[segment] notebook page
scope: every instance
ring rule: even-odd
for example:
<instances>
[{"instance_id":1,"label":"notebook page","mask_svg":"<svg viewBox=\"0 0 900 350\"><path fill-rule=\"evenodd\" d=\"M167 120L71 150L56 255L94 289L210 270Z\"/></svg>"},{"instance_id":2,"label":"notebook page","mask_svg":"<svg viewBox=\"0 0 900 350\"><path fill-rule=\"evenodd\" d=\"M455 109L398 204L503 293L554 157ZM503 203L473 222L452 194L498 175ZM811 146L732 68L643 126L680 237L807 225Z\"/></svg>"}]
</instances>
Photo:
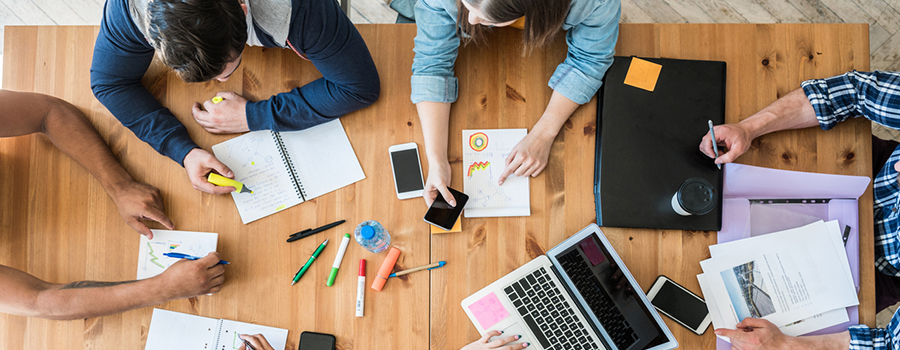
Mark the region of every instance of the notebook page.
<instances>
[{"instance_id":1,"label":"notebook page","mask_svg":"<svg viewBox=\"0 0 900 350\"><path fill-rule=\"evenodd\" d=\"M174 349L197 350L213 350L216 333L218 326L218 320L210 318L154 308L147 340L144 350L170 350Z\"/></svg>"},{"instance_id":2,"label":"notebook page","mask_svg":"<svg viewBox=\"0 0 900 350\"><path fill-rule=\"evenodd\" d=\"M145 236L141 235L138 259L138 269L136 279L140 280L152 277L160 274L180 259L171 258L163 255L165 253L181 253L196 256L205 256L210 252L216 251L218 234L212 233L181 231L159 230L152 230L154 238L150 240Z\"/></svg>"},{"instance_id":3,"label":"notebook page","mask_svg":"<svg viewBox=\"0 0 900 350\"><path fill-rule=\"evenodd\" d=\"M528 178L518 177L513 174L508 177L502 186L498 186L499 177L503 173L505 166L505 160L515 145L527 135L527 129L493 129L489 130L463 130L463 179L464 193L470 197L465 209L465 217L485 217L530 216L530 191Z\"/></svg>"},{"instance_id":4,"label":"notebook page","mask_svg":"<svg viewBox=\"0 0 900 350\"><path fill-rule=\"evenodd\" d=\"M239 337L238 339L238 334L248 334L253 335L261 333L275 350L284 350L286 345L288 330L277 328L222 319L221 330L219 334L218 348L215 350L238 350L243 343Z\"/></svg>"},{"instance_id":5,"label":"notebook page","mask_svg":"<svg viewBox=\"0 0 900 350\"><path fill-rule=\"evenodd\" d=\"M246 224L279 211L293 206L302 202L293 183L292 178L278 149L273 132L267 130L252 132L213 146L212 149L216 157L234 172L235 180L240 181L254 193L231 193L243 223Z\"/></svg>"},{"instance_id":6,"label":"notebook page","mask_svg":"<svg viewBox=\"0 0 900 350\"><path fill-rule=\"evenodd\" d=\"M287 152L291 158L294 168L307 199L314 198L362 180L365 176L354 151L339 119L300 131L290 132L279 132Z\"/></svg>"}]
</instances>

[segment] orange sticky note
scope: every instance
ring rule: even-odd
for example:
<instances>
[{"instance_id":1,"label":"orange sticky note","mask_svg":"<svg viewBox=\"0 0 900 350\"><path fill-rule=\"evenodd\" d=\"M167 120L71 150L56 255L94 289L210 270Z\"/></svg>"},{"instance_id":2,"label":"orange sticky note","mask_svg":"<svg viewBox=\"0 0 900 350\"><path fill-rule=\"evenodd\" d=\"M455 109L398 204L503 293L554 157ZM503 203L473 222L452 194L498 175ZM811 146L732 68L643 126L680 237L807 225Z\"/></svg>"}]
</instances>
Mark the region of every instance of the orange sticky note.
<instances>
[{"instance_id":1,"label":"orange sticky note","mask_svg":"<svg viewBox=\"0 0 900 350\"><path fill-rule=\"evenodd\" d=\"M634 57L630 65L624 81L624 84L632 86L649 91L654 91L661 69L661 65Z\"/></svg>"},{"instance_id":2,"label":"orange sticky note","mask_svg":"<svg viewBox=\"0 0 900 350\"><path fill-rule=\"evenodd\" d=\"M431 233L434 234L446 233L457 232L461 232L461 223L462 219L460 217L456 222L454 226L448 231L443 229L436 226L431 225Z\"/></svg>"}]
</instances>

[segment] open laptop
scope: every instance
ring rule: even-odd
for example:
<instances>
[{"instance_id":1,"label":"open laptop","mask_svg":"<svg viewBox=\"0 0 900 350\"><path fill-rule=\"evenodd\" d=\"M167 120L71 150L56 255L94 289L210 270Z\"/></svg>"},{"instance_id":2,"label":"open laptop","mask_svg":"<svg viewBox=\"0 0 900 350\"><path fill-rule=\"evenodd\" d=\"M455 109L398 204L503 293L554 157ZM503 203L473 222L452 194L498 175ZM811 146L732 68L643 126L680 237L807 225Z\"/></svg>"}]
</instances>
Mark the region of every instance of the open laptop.
<instances>
[{"instance_id":1,"label":"open laptop","mask_svg":"<svg viewBox=\"0 0 900 350\"><path fill-rule=\"evenodd\" d=\"M552 349L665 350L677 348L678 343L596 224L592 224L550 250L545 255L538 257L463 300L461 305L480 333L490 330L504 330L504 336L523 335L517 343L529 342L536 349ZM617 289L616 285L623 277L634 291L626 293L626 288Z\"/></svg>"}]
</instances>

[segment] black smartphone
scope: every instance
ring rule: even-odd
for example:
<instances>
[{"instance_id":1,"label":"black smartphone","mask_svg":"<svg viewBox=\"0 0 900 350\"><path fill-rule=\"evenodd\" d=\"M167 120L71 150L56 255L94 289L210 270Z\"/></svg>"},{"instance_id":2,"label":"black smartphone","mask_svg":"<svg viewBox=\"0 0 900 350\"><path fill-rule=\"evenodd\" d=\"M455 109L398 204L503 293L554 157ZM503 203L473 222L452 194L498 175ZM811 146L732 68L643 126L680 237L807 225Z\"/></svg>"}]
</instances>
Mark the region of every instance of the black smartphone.
<instances>
[{"instance_id":1,"label":"black smartphone","mask_svg":"<svg viewBox=\"0 0 900 350\"><path fill-rule=\"evenodd\" d=\"M298 350L334 350L335 348L336 339L333 335L306 331L301 333Z\"/></svg>"},{"instance_id":2,"label":"black smartphone","mask_svg":"<svg viewBox=\"0 0 900 350\"><path fill-rule=\"evenodd\" d=\"M651 287L646 295L655 308L663 314L690 330L696 334L702 335L712 322L706 305L703 299L682 286L676 283L664 275L660 275Z\"/></svg>"},{"instance_id":3,"label":"black smartphone","mask_svg":"<svg viewBox=\"0 0 900 350\"><path fill-rule=\"evenodd\" d=\"M466 194L460 192L448 187L448 189L456 201L456 206L450 206L444 198L439 194L423 218L425 222L448 231L452 229L459 217L469 198Z\"/></svg>"}]
</instances>

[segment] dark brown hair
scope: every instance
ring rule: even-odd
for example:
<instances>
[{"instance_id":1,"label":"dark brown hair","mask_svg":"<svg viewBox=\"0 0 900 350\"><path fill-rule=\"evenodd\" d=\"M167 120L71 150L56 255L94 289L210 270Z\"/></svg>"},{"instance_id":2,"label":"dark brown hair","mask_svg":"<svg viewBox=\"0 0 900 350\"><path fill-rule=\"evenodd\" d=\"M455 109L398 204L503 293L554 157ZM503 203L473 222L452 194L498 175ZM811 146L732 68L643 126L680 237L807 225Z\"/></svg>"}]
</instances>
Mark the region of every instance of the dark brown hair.
<instances>
[{"instance_id":1,"label":"dark brown hair","mask_svg":"<svg viewBox=\"0 0 900 350\"><path fill-rule=\"evenodd\" d=\"M151 43L156 49L161 61L176 72L179 77L187 82L201 82L210 80L223 73L227 64L235 59L241 54L247 39L247 30L246 17L239 0L151 0L148 5L149 34Z\"/></svg>"},{"instance_id":2,"label":"dark brown hair","mask_svg":"<svg viewBox=\"0 0 900 350\"><path fill-rule=\"evenodd\" d=\"M535 47L542 48L549 44L560 30L568 13L571 0L468 0L468 4L481 10L488 21L499 23L515 20L524 16L524 25L523 38L527 51ZM468 22L469 10L463 5L461 0L457 0L458 14L458 24L462 32L469 35L468 39L461 36L464 43L474 42L477 44L485 42L485 34L489 29L482 25L473 25Z\"/></svg>"}]
</instances>

